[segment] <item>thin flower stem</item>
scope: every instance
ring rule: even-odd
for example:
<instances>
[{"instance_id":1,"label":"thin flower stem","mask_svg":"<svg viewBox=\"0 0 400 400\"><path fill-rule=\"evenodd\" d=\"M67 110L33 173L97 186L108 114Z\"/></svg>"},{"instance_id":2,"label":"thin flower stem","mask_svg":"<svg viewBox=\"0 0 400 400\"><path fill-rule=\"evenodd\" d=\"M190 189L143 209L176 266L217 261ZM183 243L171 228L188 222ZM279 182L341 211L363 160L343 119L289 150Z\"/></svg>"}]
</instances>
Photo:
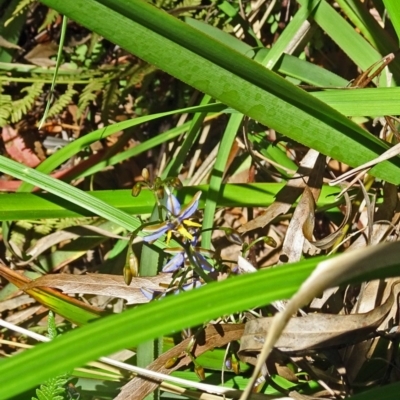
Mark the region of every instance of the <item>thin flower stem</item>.
<instances>
[{"instance_id":1,"label":"thin flower stem","mask_svg":"<svg viewBox=\"0 0 400 400\"><path fill-rule=\"evenodd\" d=\"M193 267L195 271L204 281L204 282L209 283L213 281L204 271L201 267L201 266L196 257L196 253L195 253L190 245L191 244L183 244L183 247L188 257L189 261Z\"/></svg>"}]
</instances>

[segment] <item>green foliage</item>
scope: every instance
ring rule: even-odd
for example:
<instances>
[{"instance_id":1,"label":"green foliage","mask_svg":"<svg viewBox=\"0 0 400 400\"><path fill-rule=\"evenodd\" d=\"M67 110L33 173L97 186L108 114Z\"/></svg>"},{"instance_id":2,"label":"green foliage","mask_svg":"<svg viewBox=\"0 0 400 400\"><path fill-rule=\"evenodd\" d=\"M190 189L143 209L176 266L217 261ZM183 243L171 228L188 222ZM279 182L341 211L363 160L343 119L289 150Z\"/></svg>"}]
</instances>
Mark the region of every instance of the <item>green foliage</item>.
<instances>
[{"instance_id":1,"label":"green foliage","mask_svg":"<svg viewBox=\"0 0 400 400\"><path fill-rule=\"evenodd\" d=\"M88 84L82 91L79 97L78 106L78 117L80 117L84 112L87 107L91 102L95 101L99 93L103 89L105 85L105 81L95 80L94 80Z\"/></svg>"},{"instance_id":2,"label":"green foliage","mask_svg":"<svg viewBox=\"0 0 400 400\"><path fill-rule=\"evenodd\" d=\"M166 81L165 74L157 73L157 82L147 82L157 65L177 78L234 109L227 127L212 132L213 140L220 148L211 175L210 183L203 193L206 227L213 227L216 206L223 206L224 179L230 174L229 156L239 130L243 113L260 122L262 136L251 133L249 139L257 151L280 166L294 170L297 166L287 155L286 143L312 148L354 166L381 154L388 146L348 118L357 102L337 108L326 97L338 94L340 104L348 96L340 92L306 93L266 68L265 47L258 54L257 62L253 61L256 38L252 33L251 19L241 15L251 8L248 2L219 1L212 4L208 10L198 10L199 0L155 0L156 5L168 11L162 13L140 0L87 0L86 4L97 10L96 18L62 0L42 1L94 30L109 40L135 55L125 58L118 51L107 52L108 44L93 34L89 43L80 43L65 51L63 57L75 64L76 72L56 78L69 86L53 105L49 116L60 114L69 103L77 99L80 116L93 102L94 122L101 112L103 121L111 119L129 103L129 117L166 104L158 100L173 92L171 81L179 87L171 98L184 98L176 80ZM208 320L291 296L311 273L319 259L311 257L296 264L283 266L211 284L203 288L131 309L69 332L60 339L4 361L1 371L7 378L7 393L16 394L20 389L13 371L25 371L27 388L42 382L54 372L53 364L59 373L124 347L131 347L191 325L201 324ZM64 183L0 157L2 171L58 196L57 206L70 212L76 204L131 231L141 224L119 203L121 209L113 208L104 198L92 196ZM277 49L290 48L280 42L286 21L299 20L289 12L285 21L277 11L263 8L265 19L263 45L271 45L277 72L284 77L293 76L297 83L309 81L323 85L317 78L326 77L317 65L311 74L310 63L303 63L304 70L292 68L292 75L283 66L285 59L300 61L296 56L283 56ZM381 56L367 42L361 46L334 23L333 30L328 29L333 20L328 12L321 16L321 10L330 6L330 2L299 0L301 12L309 5L321 5L309 22L321 25L325 44L326 32L333 32L341 50L354 60L352 67L364 69ZM20 100L18 89L39 80L44 84L49 81L44 70L39 74L28 72L22 86L18 73L10 72L10 93L3 94L4 109L0 111L0 121L12 121L14 103L24 99L35 91L26 89L28 95ZM168 14L207 19L208 25L223 27L240 25L245 41L230 47L217 35L202 32L201 25L194 30ZM80 137L38 168L48 173L96 140L111 135L112 127L106 126L98 131ZM188 160L187 155L193 152L200 125L208 117L207 112L199 111L186 130L182 132L181 149L165 169L179 172ZM227 196L229 206L251 207L257 197L257 205L265 206L273 202L254 186L252 195L235 197ZM60 399L64 376L49 381L37 391L38 399ZM381 179L399 183L399 160L394 159L371 172ZM52 225L29 222L16 225L26 234L38 233L45 234L63 226L63 220ZM22 118L33 107L16 103L20 111L14 118ZM49 334L53 339L57 334L54 321L49 315ZM28 375L29 367L44 364L37 376ZM148 139L138 145L151 150L156 145ZM103 167L118 164L112 157L104 160ZM266 134L265 126L277 132L274 138ZM156 142L166 147L166 140L172 141L176 136ZM343 14L332 9L335 15L344 21ZM102 169L97 164L88 174ZM358 38L358 30L351 28L351 32ZM29 204L28 212L34 213L33 205ZM392 73L396 79L395 60ZM349 77L339 78L339 85ZM88 336L94 346L87 346ZM285 141L270 143L283 137ZM396 259L391 267L398 267ZM166 244L155 243L155 248ZM396 97L391 91L393 104ZM122 195L119 190L114 199ZM368 89L361 96L367 97ZM39 109L43 104L35 102ZM356 114L365 117L372 114ZM103 61L104 69L98 68ZM73 95L83 90L80 96Z\"/></svg>"},{"instance_id":3,"label":"green foliage","mask_svg":"<svg viewBox=\"0 0 400 400\"><path fill-rule=\"evenodd\" d=\"M178 14L179 16L184 17L189 17L193 16L193 14L197 12L196 7L200 6L202 2L201 0L182 0L176 7L178 12L180 8L187 10L184 10Z\"/></svg>"},{"instance_id":4,"label":"green foliage","mask_svg":"<svg viewBox=\"0 0 400 400\"><path fill-rule=\"evenodd\" d=\"M49 311L48 318L48 335L50 339L51 340L55 339L57 336L58 335L56 326L55 317L54 313L51 311Z\"/></svg>"},{"instance_id":5,"label":"green foliage","mask_svg":"<svg viewBox=\"0 0 400 400\"><path fill-rule=\"evenodd\" d=\"M44 20L38 29L38 32L40 32L44 30L47 26L52 24L57 18L59 15L59 14L56 10L52 9L49 9Z\"/></svg>"},{"instance_id":6,"label":"green foliage","mask_svg":"<svg viewBox=\"0 0 400 400\"><path fill-rule=\"evenodd\" d=\"M43 92L44 83L39 81L40 82L34 82L32 85L22 88L20 92L23 93L27 93L25 96L17 100L13 101L11 96L6 94L0 94L0 100L1 104L0 113L0 128L6 125L10 122L15 123L19 121L31 110L37 99ZM2 91L4 91L4 86L1 87Z\"/></svg>"},{"instance_id":7,"label":"green foliage","mask_svg":"<svg viewBox=\"0 0 400 400\"><path fill-rule=\"evenodd\" d=\"M39 389L36 390L36 394L37 398L33 396L32 400L62 400L66 399L66 386L68 379L68 375L64 374L53 378L48 379L45 384L42 384ZM48 320L48 335L51 340L55 339L58 336L57 331L54 314L52 311L49 311Z\"/></svg>"},{"instance_id":8,"label":"green foliage","mask_svg":"<svg viewBox=\"0 0 400 400\"><path fill-rule=\"evenodd\" d=\"M11 17L6 21L5 26L6 26L12 22L15 18L25 12L28 7L33 3L36 1L34 0L21 0L12 13Z\"/></svg>"},{"instance_id":9,"label":"green foliage","mask_svg":"<svg viewBox=\"0 0 400 400\"><path fill-rule=\"evenodd\" d=\"M33 397L32 400L63 400L67 398L65 395L66 391L65 386L68 380L65 376L57 376L59 377L47 379L46 383L41 385L39 389L36 389L36 396L38 397Z\"/></svg>"},{"instance_id":10,"label":"green foliage","mask_svg":"<svg viewBox=\"0 0 400 400\"><path fill-rule=\"evenodd\" d=\"M1 103L0 112L0 127L4 127L9 121L13 106L12 102L12 98L10 95L0 94L0 105Z\"/></svg>"},{"instance_id":11,"label":"green foliage","mask_svg":"<svg viewBox=\"0 0 400 400\"><path fill-rule=\"evenodd\" d=\"M73 84L69 84L67 87L66 91L56 100L49 110L47 117L48 118L52 117L60 113L71 103L73 96L77 93L78 93L76 89L74 89Z\"/></svg>"},{"instance_id":12,"label":"green foliage","mask_svg":"<svg viewBox=\"0 0 400 400\"><path fill-rule=\"evenodd\" d=\"M43 93L43 89L44 83L40 82L36 82L29 86L24 88L20 91L28 94L20 99L12 102L12 108L10 114L10 120L14 123L20 121L30 110L33 106L37 98Z\"/></svg>"},{"instance_id":13,"label":"green foliage","mask_svg":"<svg viewBox=\"0 0 400 400\"><path fill-rule=\"evenodd\" d=\"M104 88L104 92L103 92L101 109L102 115L102 120L105 121L110 117L113 107L118 104L120 99L121 93L119 89L119 83L115 80L110 81Z\"/></svg>"}]
</instances>

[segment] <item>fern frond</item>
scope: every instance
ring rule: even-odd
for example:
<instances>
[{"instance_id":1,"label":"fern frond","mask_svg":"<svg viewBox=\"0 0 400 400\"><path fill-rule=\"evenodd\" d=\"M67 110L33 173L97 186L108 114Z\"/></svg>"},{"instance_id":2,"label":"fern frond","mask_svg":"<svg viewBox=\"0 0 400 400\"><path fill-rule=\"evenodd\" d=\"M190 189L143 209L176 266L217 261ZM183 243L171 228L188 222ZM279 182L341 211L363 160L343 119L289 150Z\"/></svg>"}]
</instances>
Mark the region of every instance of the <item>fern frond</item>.
<instances>
[{"instance_id":1,"label":"fern frond","mask_svg":"<svg viewBox=\"0 0 400 400\"><path fill-rule=\"evenodd\" d=\"M70 103L72 99L72 98L77 92L78 91L73 88L73 84L69 84L66 90L56 101L51 107L47 115L47 118L53 117L53 116L61 113Z\"/></svg>"},{"instance_id":2,"label":"fern frond","mask_svg":"<svg viewBox=\"0 0 400 400\"><path fill-rule=\"evenodd\" d=\"M21 120L23 116L27 114L34 104L35 101L38 96L43 93L43 89L44 83L42 82L34 82L31 86L23 88L20 92L26 92L27 94L26 96L20 99L13 102L12 105L11 118L11 122L17 122Z\"/></svg>"},{"instance_id":3,"label":"fern frond","mask_svg":"<svg viewBox=\"0 0 400 400\"><path fill-rule=\"evenodd\" d=\"M66 375L62 375L54 378L48 379L45 384L42 384L39 389L36 389L36 394L37 398L33 397L32 400L65 400L66 396L62 396L66 394L65 384L66 386L68 379Z\"/></svg>"},{"instance_id":4,"label":"fern frond","mask_svg":"<svg viewBox=\"0 0 400 400\"><path fill-rule=\"evenodd\" d=\"M2 94L0 94L0 127L3 127L8 124L12 110L13 106L12 104L12 100L11 96Z\"/></svg>"},{"instance_id":5,"label":"fern frond","mask_svg":"<svg viewBox=\"0 0 400 400\"><path fill-rule=\"evenodd\" d=\"M26 220L20 220L15 223L15 226L19 228L19 230L23 230L28 231L31 229L32 229L33 225L32 223Z\"/></svg>"},{"instance_id":6,"label":"fern frond","mask_svg":"<svg viewBox=\"0 0 400 400\"><path fill-rule=\"evenodd\" d=\"M41 385L39 389L36 390L36 394L37 398L33 397L32 400L65 400L66 388L65 388L68 381L69 376L68 374L64 374L57 377L52 378L47 380L46 383ZM48 335L51 340L55 339L58 335L56 326L54 313L51 311L49 311L48 318Z\"/></svg>"},{"instance_id":7,"label":"fern frond","mask_svg":"<svg viewBox=\"0 0 400 400\"><path fill-rule=\"evenodd\" d=\"M38 31L39 33L44 30L47 26L52 24L57 18L59 16L59 12L53 9L49 9L43 22L41 25L38 29Z\"/></svg>"},{"instance_id":8,"label":"fern frond","mask_svg":"<svg viewBox=\"0 0 400 400\"><path fill-rule=\"evenodd\" d=\"M12 13L11 17L5 22L4 26L6 26L10 24L18 15L22 14L29 5L35 1L36 0L21 0L18 4L15 9Z\"/></svg>"},{"instance_id":9,"label":"fern frond","mask_svg":"<svg viewBox=\"0 0 400 400\"><path fill-rule=\"evenodd\" d=\"M15 227L11 232L10 239L17 247L22 248L24 245L26 241L28 236L28 232L32 229L33 225L33 224L28 221L22 220L15 222Z\"/></svg>"},{"instance_id":10,"label":"fern frond","mask_svg":"<svg viewBox=\"0 0 400 400\"><path fill-rule=\"evenodd\" d=\"M44 224L35 224L34 227L34 231L42 235L48 235L54 228L52 224L42 223Z\"/></svg>"},{"instance_id":11,"label":"fern frond","mask_svg":"<svg viewBox=\"0 0 400 400\"><path fill-rule=\"evenodd\" d=\"M100 81L96 80L91 82L83 89L83 90L79 98L78 105L78 110L77 114L78 118L80 117L88 105L96 99L98 95L98 92L102 90L106 83L105 81Z\"/></svg>"}]
</instances>

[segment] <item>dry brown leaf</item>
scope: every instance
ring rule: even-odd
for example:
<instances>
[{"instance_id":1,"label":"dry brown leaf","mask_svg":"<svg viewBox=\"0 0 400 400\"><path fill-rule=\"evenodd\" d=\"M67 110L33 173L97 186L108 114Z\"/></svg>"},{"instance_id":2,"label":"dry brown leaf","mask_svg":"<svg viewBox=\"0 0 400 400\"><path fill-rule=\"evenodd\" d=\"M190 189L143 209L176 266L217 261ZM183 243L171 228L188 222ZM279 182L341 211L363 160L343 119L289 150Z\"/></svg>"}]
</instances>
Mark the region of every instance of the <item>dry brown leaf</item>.
<instances>
[{"instance_id":1,"label":"dry brown leaf","mask_svg":"<svg viewBox=\"0 0 400 400\"><path fill-rule=\"evenodd\" d=\"M20 274L1 264L0 265L0 275L38 301L39 303L44 304L58 314L63 316L63 312L57 308L59 305L56 300L60 299L87 311L94 316L99 316L102 314L103 310L85 303L83 302L65 295L51 288L26 288L32 281L28 278ZM80 321L70 320L78 325Z\"/></svg>"},{"instance_id":2,"label":"dry brown leaf","mask_svg":"<svg viewBox=\"0 0 400 400\"><path fill-rule=\"evenodd\" d=\"M346 315L324 314L320 313L312 314L302 317L295 317L290 320L274 346L284 352L293 353L345 344L349 342L356 342L365 339L368 334L376 330L389 313L394 303L394 295L392 291L386 301L380 306L367 313ZM274 317L270 317L252 320L246 323L245 328L240 347L239 355L243 361L255 363L257 358L256 354L261 351L264 341L266 335L271 326ZM400 283L398 280L396 284Z\"/></svg>"},{"instance_id":3,"label":"dry brown leaf","mask_svg":"<svg viewBox=\"0 0 400 400\"><path fill-rule=\"evenodd\" d=\"M1 135L5 146L6 151L12 159L32 168L34 168L39 165L41 161L36 154L33 153L31 149L26 147L25 141L23 139L19 134L18 131L7 125L8 126L3 127Z\"/></svg>"},{"instance_id":4,"label":"dry brown leaf","mask_svg":"<svg viewBox=\"0 0 400 400\"><path fill-rule=\"evenodd\" d=\"M400 213L398 211L394 216L398 203L398 199L397 186L386 182L383 188L383 202L379 204L376 212L374 216L374 221L371 233L371 245L377 244L383 241L394 229L400 217ZM367 244L365 235L361 235L351 244L350 248L354 249L367 246L365 245Z\"/></svg>"},{"instance_id":5,"label":"dry brown leaf","mask_svg":"<svg viewBox=\"0 0 400 400\"><path fill-rule=\"evenodd\" d=\"M392 265L398 260L398 253L400 249L400 242L387 243L347 252L339 256L320 262L312 273L303 283L287 304L285 310L275 315L271 324L271 328L266 334L260 355L249 383L243 393L240 400L247 400L262 368L267 358L285 327L293 315L304 305L308 303L315 297L324 291L328 287L336 286L359 275Z\"/></svg>"},{"instance_id":6,"label":"dry brown leaf","mask_svg":"<svg viewBox=\"0 0 400 400\"><path fill-rule=\"evenodd\" d=\"M352 211L352 206L350 198L347 192L345 192L344 195L346 206L346 210L344 218L339 226L336 231L327 236L322 239L315 241L310 241L311 245L316 247L319 249L324 250L329 248L333 246L339 236L342 234L344 226L346 225L348 221Z\"/></svg>"},{"instance_id":7,"label":"dry brown leaf","mask_svg":"<svg viewBox=\"0 0 400 400\"><path fill-rule=\"evenodd\" d=\"M280 264L289 262L292 263L300 260L302 255L305 239L312 240L312 235L314 226L315 214L315 204L313 196L308 186L306 186L302 196L295 210L287 231L283 244Z\"/></svg>"},{"instance_id":8,"label":"dry brown leaf","mask_svg":"<svg viewBox=\"0 0 400 400\"><path fill-rule=\"evenodd\" d=\"M276 201L268 207L264 214L261 215L238 228L238 233L244 233L258 228L262 228L278 216L286 213L291 209L292 205L302 193L307 181L307 178L317 162L318 157L322 158L317 151L310 149L302 161L301 165L294 177L289 180L285 187L280 190L276 197ZM315 187L308 181L310 188Z\"/></svg>"},{"instance_id":9,"label":"dry brown leaf","mask_svg":"<svg viewBox=\"0 0 400 400\"><path fill-rule=\"evenodd\" d=\"M127 286L122 276L117 275L99 274L73 275L71 274L47 274L33 281L25 286L24 290L39 287L48 287L57 288L68 294L89 294L107 296L121 298L127 300L127 304L137 304L146 303L149 301L142 293L140 289L145 288L161 292L166 290L159 285L162 284L168 286L172 280L171 274L160 274L156 276L148 277L139 277L133 278L131 284Z\"/></svg>"},{"instance_id":10,"label":"dry brown leaf","mask_svg":"<svg viewBox=\"0 0 400 400\"><path fill-rule=\"evenodd\" d=\"M386 338L376 337L356 344L347 348L343 351L341 356L346 370L346 377L350 383L354 381L367 360L373 357L378 357L385 360L389 366L391 354L390 348L392 345ZM362 311L373 309L376 305L377 301L379 301L380 295L383 291L383 300L393 295L397 298L400 288L399 281L392 277L385 282L381 280L377 280L370 282L366 285L365 289L361 292L355 308ZM398 307L392 307L378 328L378 331L388 332L395 324L398 324Z\"/></svg>"},{"instance_id":11,"label":"dry brown leaf","mask_svg":"<svg viewBox=\"0 0 400 400\"><path fill-rule=\"evenodd\" d=\"M41 238L27 251L27 255L31 256L28 260L17 262L16 265L21 267L29 264L48 249L57 244L64 241L76 239L83 236L104 236L114 238L116 239L129 240L129 237L120 236L99 227L88 225L81 225L79 226L73 226L52 233Z\"/></svg>"},{"instance_id":12,"label":"dry brown leaf","mask_svg":"<svg viewBox=\"0 0 400 400\"><path fill-rule=\"evenodd\" d=\"M306 184L303 194L295 210L286 233L282 248L282 253L280 259L282 263L299 261L303 252L305 240L312 241L315 218L315 204L319 197L323 181L323 175L325 167L326 157L317 153L318 154L309 177L307 186Z\"/></svg>"},{"instance_id":13,"label":"dry brown leaf","mask_svg":"<svg viewBox=\"0 0 400 400\"><path fill-rule=\"evenodd\" d=\"M58 49L58 45L53 42L47 42L45 43L41 43L37 44L34 48L25 55L25 59L31 63L43 67L48 67L53 66L57 63L49 58L57 54Z\"/></svg>"},{"instance_id":14,"label":"dry brown leaf","mask_svg":"<svg viewBox=\"0 0 400 400\"><path fill-rule=\"evenodd\" d=\"M197 357L209 350L223 346L232 341L239 340L243 333L244 324L216 324L214 325L208 325L204 332L197 341L192 353L196 357ZM148 369L166 374L170 374L174 371L193 362L185 352L190 342L190 339L186 339L159 357L146 368ZM120 394L114 400L135 400L142 399L157 388L159 383L141 377L137 377L132 380L122 387ZM179 361L171 368L166 368L165 365L172 357L178 357Z\"/></svg>"}]
</instances>

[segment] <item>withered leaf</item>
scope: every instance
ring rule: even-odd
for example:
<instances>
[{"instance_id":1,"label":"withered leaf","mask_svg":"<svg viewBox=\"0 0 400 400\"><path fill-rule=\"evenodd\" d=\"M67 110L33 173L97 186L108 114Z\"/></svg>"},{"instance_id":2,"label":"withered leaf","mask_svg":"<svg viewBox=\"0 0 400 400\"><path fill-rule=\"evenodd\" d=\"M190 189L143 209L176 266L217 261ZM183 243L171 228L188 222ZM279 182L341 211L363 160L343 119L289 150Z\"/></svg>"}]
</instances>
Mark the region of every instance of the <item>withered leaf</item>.
<instances>
[{"instance_id":1,"label":"withered leaf","mask_svg":"<svg viewBox=\"0 0 400 400\"><path fill-rule=\"evenodd\" d=\"M393 346L387 339L379 336L361 342L346 348L342 355L343 364L346 369L346 375L349 382L353 382L367 361L374 357L378 357L386 360L389 366L392 351L389 349ZM395 299L398 298L400 287L396 278L384 280L375 280L362 287L359 297L355 306L356 312L364 312L373 309L381 297L385 299L393 294ZM398 324L398 307L393 306L378 328L378 331L389 332L393 326ZM377 375L375 379L379 379Z\"/></svg>"},{"instance_id":2,"label":"withered leaf","mask_svg":"<svg viewBox=\"0 0 400 400\"><path fill-rule=\"evenodd\" d=\"M325 157L321 155L313 149L311 149L302 160L301 165L294 177L289 180L285 187L280 190L276 197L276 201L268 207L264 214L261 215L238 228L238 233L244 233L255 229L264 227L275 218L280 215L285 214L289 211L292 205L302 193L307 181L307 177L310 176L308 183L309 187L312 188L319 187L314 185L311 174L315 171L320 175L319 168L322 164L325 165ZM321 185L319 185L320 190Z\"/></svg>"},{"instance_id":3,"label":"withered leaf","mask_svg":"<svg viewBox=\"0 0 400 400\"><path fill-rule=\"evenodd\" d=\"M239 340L243 333L244 324L211 324L206 327L203 333L197 341L192 353L196 357L197 357L209 350L223 346L232 341ZM159 357L146 368L150 370L166 374L170 374L174 371L192 362L191 358L185 353L190 341L190 338L183 341ZM152 392L158 387L159 383L141 377L137 377L132 380L122 387L121 391L115 400L136 400L145 398L148 394ZM178 363L171 368L166 368L165 365L172 357L180 357Z\"/></svg>"},{"instance_id":4,"label":"withered leaf","mask_svg":"<svg viewBox=\"0 0 400 400\"><path fill-rule=\"evenodd\" d=\"M26 285L24 289L30 289L36 287L48 287L57 288L68 294L74 294L74 293L99 295L122 298L127 300L127 304L134 304L147 303L148 299L143 295L140 289L145 288L163 292L166 289L159 285L162 284L168 286L172 280L171 274L160 274L156 276L148 277L139 277L133 278L131 283L128 287L120 275L96 274L76 275L68 274L48 274L37 279Z\"/></svg>"},{"instance_id":5,"label":"withered leaf","mask_svg":"<svg viewBox=\"0 0 400 400\"><path fill-rule=\"evenodd\" d=\"M312 235L314 226L315 210L315 204L313 196L309 188L306 185L302 196L295 210L287 231L282 248L282 254L285 255L285 262L295 262L300 260L303 251L304 239L312 240Z\"/></svg>"},{"instance_id":6,"label":"withered leaf","mask_svg":"<svg viewBox=\"0 0 400 400\"><path fill-rule=\"evenodd\" d=\"M31 63L43 67L55 66L55 61L49 58L57 54L58 49L58 45L53 42L48 42L46 43L41 43L37 44L34 48L25 55L25 59Z\"/></svg>"},{"instance_id":7,"label":"withered leaf","mask_svg":"<svg viewBox=\"0 0 400 400\"><path fill-rule=\"evenodd\" d=\"M350 198L347 192L345 192L344 195L346 207L345 216L337 230L322 239L315 241L310 241L310 244L320 249L327 249L333 246L336 240L342 233L344 227L347 223L351 214L352 206Z\"/></svg>"},{"instance_id":8,"label":"withered leaf","mask_svg":"<svg viewBox=\"0 0 400 400\"><path fill-rule=\"evenodd\" d=\"M97 318L101 315L103 310L85 303L77 299L72 298L50 288L28 287L32 281L28 278L20 274L1 264L0 265L0 275L35 299L40 303L72 322L81 325L88 322L89 320ZM63 302L68 303L69 307L63 307ZM76 310L84 310L85 313L76 312Z\"/></svg>"},{"instance_id":9,"label":"withered leaf","mask_svg":"<svg viewBox=\"0 0 400 400\"><path fill-rule=\"evenodd\" d=\"M371 237L370 244L373 245L380 243L394 230L397 225L400 215L399 210L395 211L398 206L398 199L397 186L386 182L383 188L383 202L379 204L373 218L373 224L371 232ZM351 244L350 248L354 249L367 246L367 239L365 235L361 235Z\"/></svg>"},{"instance_id":10,"label":"withered leaf","mask_svg":"<svg viewBox=\"0 0 400 400\"><path fill-rule=\"evenodd\" d=\"M42 161L38 157L26 144L22 136L15 129L8 125L3 127L1 135L5 146L6 151L11 158L27 166L34 168Z\"/></svg>"},{"instance_id":11,"label":"withered leaf","mask_svg":"<svg viewBox=\"0 0 400 400\"><path fill-rule=\"evenodd\" d=\"M367 313L345 315L323 314L312 314L302 317L294 317L289 321L275 345L280 350L284 352L294 353L309 350L345 344L349 341L354 342L361 341L370 333L376 330L388 314L393 306L394 300L393 290L386 301L380 306ZM271 326L273 317L252 320L246 323L245 328L240 347L239 355L243 361L250 362L254 364L256 360L256 353L260 352L263 346L266 335Z\"/></svg>"},{"instance_id":12,"label":"withered leaf","mask_svg":"<svg viewBox=\"0 0 400 400\"><path fill-rule=\"evenodd\" d=\"M101 228L101 227L89 225L82 225L78 226L73 226L65 228L66 229L56 231L41 238L25 253L31 257L27 260L18 262L17 265L21 267L29 264L40 255L51 247L64 241L73 240L83 237L92 236L103 236L117 239L128 240L129 238L118 235Z\"/></svg>"}]
</instances>

